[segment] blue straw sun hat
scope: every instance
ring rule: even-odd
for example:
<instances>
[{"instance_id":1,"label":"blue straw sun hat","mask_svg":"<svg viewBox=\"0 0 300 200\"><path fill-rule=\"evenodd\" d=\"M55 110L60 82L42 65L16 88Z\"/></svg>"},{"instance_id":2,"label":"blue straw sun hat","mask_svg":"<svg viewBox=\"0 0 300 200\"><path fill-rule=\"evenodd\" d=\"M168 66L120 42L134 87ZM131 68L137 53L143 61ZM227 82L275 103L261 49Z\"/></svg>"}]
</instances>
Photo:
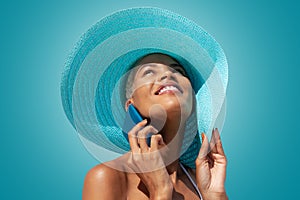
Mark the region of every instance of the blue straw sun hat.
<instances>
[{"instance_id":1,"label":"blue straw sun hat","mask_svg":"<svg viewBox=\"0 0 300 200\"><path fill-rule=\"evenodd\" d=\"M61 95L64 110L69 120L78 133L82 141L90 153L102 162L113 159L129 151L130 147L122 132L121 127L125 117L124 103L125 99L125 89L121 83L124 76L132 67L136 61L146 55L153 53L163 53L175 58L185 69L195 92L196 102L196 110L188 120L186 124L186 131L181 152L180 161L187 166L194 168L194 163L201 145L199 133L204 132L209 134L216 125L221 129L224 121L224 114L225 96L228 79L228 67L224 53L219 44L206 32L191 20L167 10L156 8L142 7L144 8L132 8L119 11L103 18L89 29L80 39L66 63L61 83Z\"/></svg>"}]
</instances>

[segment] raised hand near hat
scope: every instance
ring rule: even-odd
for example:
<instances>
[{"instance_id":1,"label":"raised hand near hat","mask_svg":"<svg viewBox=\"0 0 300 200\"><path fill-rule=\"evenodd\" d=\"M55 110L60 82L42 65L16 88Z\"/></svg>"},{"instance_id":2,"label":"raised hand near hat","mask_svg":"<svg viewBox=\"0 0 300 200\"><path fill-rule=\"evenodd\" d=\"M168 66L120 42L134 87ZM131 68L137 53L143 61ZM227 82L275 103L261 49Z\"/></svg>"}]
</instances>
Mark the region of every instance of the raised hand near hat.
<instances>
[{"instance_id":1,"label":"raised hand near hat","mask_svg":"<svg viewBox=\"0 0 300 200\"><path fill-rule=\"evenodd\" d=\"M227 162L222 145L219 134L218 129L214 129L212 133L211 141L209 143L208 139L204 133L202 133L202 145L198 156L196 160L196 177L197 185L202 195L204 200L227 200L228 198L226 194L225 188L226 168Z\"/></svg>"},{"instance_id":2,"label":"raised hand near hat","mask_svg":"<svg viewBox=\"0 0 300 200\"><path fill-rule=\"evenodd\" d=\"M159 149L165 146L165 144L162 137L154 127L150 125L145 126L148 121L144 120L133 127L133 128L128 134L129 141L131 149L131 154L128 161L129 166L139 177L149 192L150 199L172 199L173 185L162 158L160 154ZM146 137L148 133L152 133L151 140L151 147L148 146Z\"/></svg>"}]
</instances>

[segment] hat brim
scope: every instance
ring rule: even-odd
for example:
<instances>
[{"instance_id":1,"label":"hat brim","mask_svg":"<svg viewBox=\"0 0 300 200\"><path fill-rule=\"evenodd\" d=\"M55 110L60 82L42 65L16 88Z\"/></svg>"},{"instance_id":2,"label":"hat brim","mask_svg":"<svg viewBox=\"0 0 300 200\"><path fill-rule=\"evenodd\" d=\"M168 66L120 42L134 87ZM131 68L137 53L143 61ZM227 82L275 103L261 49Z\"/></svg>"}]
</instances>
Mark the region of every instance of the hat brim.
<instances>
[{"instance_id":1,"label":"hat brim","mask_svg":"<svg viewBox=\"0 0 300 200\"><path fill-rule=\"evenodd\" d=\"M169 11L157 8L133 8L117 12L102 19L85 33L75 48L69 59L62 79L61 90L63 106L66 114L72 124L83 137L106 149L119 153L123 153L129 150L128 144L124 137L119 137L120 131L119 127L125 117L124 100L118 95L120 85L119 81L138 59L150 53L163 53L171 56L177 60L184 66L196 95L197 103L197 111L198 119L197 124L188 124L190 138L186 148L188 148L198 131L208 132L215 120L214 113L216 109L216 103L222 107L226 91L228 76L228 67L224 53L219 44L197 24L179 15ZM214 97L222 98L216 101Z\"/></svg>"}]
</instances>

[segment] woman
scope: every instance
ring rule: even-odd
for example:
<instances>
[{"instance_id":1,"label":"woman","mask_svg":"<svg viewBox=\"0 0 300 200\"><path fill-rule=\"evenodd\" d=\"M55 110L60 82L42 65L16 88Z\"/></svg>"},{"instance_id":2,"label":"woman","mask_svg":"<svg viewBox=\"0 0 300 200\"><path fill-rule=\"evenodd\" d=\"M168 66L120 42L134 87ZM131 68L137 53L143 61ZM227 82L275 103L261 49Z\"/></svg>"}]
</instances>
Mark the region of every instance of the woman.
<instances>
[{"instance_id":1,"label":"woman","mask_svg":"<svg viewBox=\"0 0 300 200\"><path fill-rule=\"evenodd\" d=\"M226 159L220 139L218 129L213 129L210 141L206 136L219 120L218 113L222 111L228 78L228 68L226 58L219 44L207 33L195 23L175 13L160 8L133 8L119 11L102 19L83 35L66 64L66 68L62 78L61 90L63 106L68 119L79 134L80 138L88 151L102 163L91 169L86 175L83 191L83 200L102 199L206 199L227 199L224 185L226 173ZM128 132L128 142L125 138L121 127L126 115L125 111L134 106L145 120L131 127ZM127 77L126 92L122 86L124 76ZM147 138L150 134L151 142L147 145ZM201 132L202 144L199 137Z\"/></svg>"},{"instance_id":2,"label":"woman","mask_svg":"<svg viewBox=\"0 0 300 200\"><path fill-rule=\"evenodd\" d=\"M166 112L167 116L163 127L159 132L153 125L147 125L147 119L139 123L129 132L129 139L131 152L122 158L110 162L120 162L124 168L131 168L138 171L142 171L147 168L156 168L164 163L165 157L175 153L179 157L181 143L184 133L184 126L178 127L183 116L184 123L191 113L193 105L193 92L190 81L185 75L185 70L173 59L167 55L159 54L151 54L141 59L138 63L139 68L135 71L134 79L132 85L135 88L131 98L126 101L126 108L132 103L145 118L150 118L149 111L152 105L159 104ZM226 171L226 160L217 128L213 132L213 139L216 144L212 143L212 148L209 154L209 143L204 133L202 136L203 143L196 161L196 170L188 169L189 173L197 184L197 188L194 187L187 174L185 174L180 166L178 159L172 163L162 168L145 173L128 173L123 171L119 171L109 167L105 164L101 164L95 167L87 174L84 186L83 195L83 199L89 200L96 199L164 199L199 199L197 189L201 192L203 199L227 199L224 186ZM176 144L171 147L162 155L158 150L166 145L174 138L177 133L181 136L177 139ZM146 142L146 135L150 133L154 133L151 137L151 145L149 148ZM169 88L160 93L165 86L169 86ZM148 155L151 151L153 155Z\"/></svg>"}]
</instances>

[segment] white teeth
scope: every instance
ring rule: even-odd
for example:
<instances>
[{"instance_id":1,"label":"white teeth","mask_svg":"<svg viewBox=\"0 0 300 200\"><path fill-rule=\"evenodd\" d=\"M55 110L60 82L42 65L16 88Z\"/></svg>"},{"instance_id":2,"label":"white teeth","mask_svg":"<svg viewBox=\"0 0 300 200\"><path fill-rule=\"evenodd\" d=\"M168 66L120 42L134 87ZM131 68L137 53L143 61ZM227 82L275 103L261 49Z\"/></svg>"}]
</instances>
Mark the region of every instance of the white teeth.
<instances>
[{"instance_id":1,"label":"white teeth","mask_svg":"<svg viewBox=\"0 0 300 200\"><path fill-rule=\"evenodd\" d=\"M172 86L168 86L164 87L160 90L158 94L160 95L162 93L166 91L179 91L176 87Z\"/></svg>"}]
</instances>

